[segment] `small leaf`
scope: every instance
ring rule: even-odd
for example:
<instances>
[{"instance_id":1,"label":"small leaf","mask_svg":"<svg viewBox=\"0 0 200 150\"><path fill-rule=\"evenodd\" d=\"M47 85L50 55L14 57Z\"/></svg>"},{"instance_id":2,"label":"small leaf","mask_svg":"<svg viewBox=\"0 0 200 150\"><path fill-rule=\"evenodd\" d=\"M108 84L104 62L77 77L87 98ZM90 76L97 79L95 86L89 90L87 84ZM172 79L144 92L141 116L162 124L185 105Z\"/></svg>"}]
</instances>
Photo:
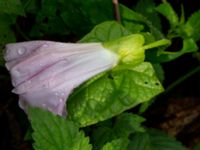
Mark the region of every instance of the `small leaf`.
<instances>
[{"instance_id":1,"label":"small leaf","mask_svg":"<svg viewBox=\"0 0 200 150\"><path fill-rule=\"evenodd\" d=\"M200 16L200 10L198 10L198 11L194 13L191 15L186 23L187 24L182 25L180 30L178 32L186 38L191 37L189 38L194 38L195 42L196 41L200 40L200 18L199 20ZM184 36L185 35L187 36Z\"/></svg>"},{"instance_id":2,"label":"small leaf","mask_svg":"<svg viewBox=\"0 0 200 150\"><path fill-rule=\"evenodd\" d=\"M142 133L138 133L134 135L133 136L128 146L128 150L187 150L182 144L174 139L175 138L170 137L166 134L158 130L152 129L148 129L147 132Z\"/></svg>"},{"instance_id":3,"label":"small leaf","mask_svg":"<svg viewBox=\"0 0 200 150\"><path fill-rule=\"evenodd\" d=\"M176 27L179 23L179 19L176 13L172 7L168 2L165 2L161 4L156 8L157 11L167 18L171 26L171 28L172 28Z\"/></svg>"},{"instance_id":4,"label":"small leaf","mask_svg":"<svg viewBox=\"0 0 200 150\"><path fill-rule=\"evenodd\" d=\"M12 14L16 15L20 15L24 16L25 14L23 7L20 0L0 0L0 13Z\"/></svg>"},{"instance_id":5,"label":"small leaf","mask_svg":"<svg viewBox=\"0 0 200 150\"><path fill-rule=\"evenodd\" d=\"M32 136L35 142L33 146L34 146L35 150L86 150L90 150L92 149L88 139L84 136L83 132L80 132L78 128L72 121L66 120L47 111L37 108L30 108L28 113L31 124L34 131Z\"/></svg>"},{"instance_id":6,"label":"small leaf","mask_svg":"<svg viewBox=\"0 0 200 150\"><path fill-rule=\"evenodd\" d=\"M68 107L69 117L76 122L81 126L86 126L112 117L122 112L135 106L140 103L147 101L163 91L162 87L155 75L154 71L152 67L149 63L142 63L129 70L114 71L98 78L92 79L82 86L77 89L69 98L68 103Z\"/></svg>"},{"instance_id":7,"label":"small leaf","mask_svg":"<svg viewBox=\"0 0 200 150\"><path fill-rule=\"evenodd\" d=\"M116 139L104 145L102 149L100 150L127 150L127 146L129 141L128 138L119 138L121 139Z\"/></svg>"},{"instance_id":8,"label":"small leaf","mask_svg":"<svg viewBox=\"0 0 200 150\"><path fill-rule=\"evenodd\" d=\"M132 34L128 31L122 26L116 22L114 21L107 21L105 22L104 22L94 27L91 32L84 36L80 41L81 42L103 42L116 39L122 37L122 36Z\"/></svg>"}]
</instances>

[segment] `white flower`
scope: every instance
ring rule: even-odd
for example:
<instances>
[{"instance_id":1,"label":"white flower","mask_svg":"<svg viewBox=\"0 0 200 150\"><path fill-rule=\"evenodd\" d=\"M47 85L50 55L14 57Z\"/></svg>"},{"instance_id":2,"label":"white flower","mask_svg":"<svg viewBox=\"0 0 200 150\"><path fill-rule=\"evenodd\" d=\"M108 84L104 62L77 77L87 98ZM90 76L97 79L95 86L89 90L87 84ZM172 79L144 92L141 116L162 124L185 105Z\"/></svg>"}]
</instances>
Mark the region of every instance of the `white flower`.
<instances>
[{"instance_id":1,"label":"white flower","mask_svg":"<svg viewBox=\"0 0 200 150\"><path fill-rule=\"evenodd\" d=\"M6 61L6 67L10 72L14 88L13 92L19 95L19 103L20 107L26 111L28 106L41 107L50 111L56 114L62 115L66 115L66 101L70 93L72 93L73 89L77 87L82 83L92 77L102 72L112 68L117 64L118 60L118 55L104 48L101 43L93 43L81 44L65 43L46 41L31 41L29 42L25 42L10 44L6 45L6 52L4 57Z\"/></svg>"}]
</instances>

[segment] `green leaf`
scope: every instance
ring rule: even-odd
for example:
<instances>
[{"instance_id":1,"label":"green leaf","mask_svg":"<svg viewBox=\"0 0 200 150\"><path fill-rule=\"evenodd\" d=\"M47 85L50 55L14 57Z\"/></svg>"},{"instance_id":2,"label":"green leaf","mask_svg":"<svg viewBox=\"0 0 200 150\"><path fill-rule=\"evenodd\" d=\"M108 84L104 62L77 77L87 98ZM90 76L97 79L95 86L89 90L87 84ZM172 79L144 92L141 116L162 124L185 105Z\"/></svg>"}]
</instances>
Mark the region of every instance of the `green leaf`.
<instances>
[{"instance_id":1,"label":"green leaf","mask_svg":"<svg viewBox=\"0 0 200 150\"><path fill-rule=\"evenodd\" d=\"M12 14L16 15L20 15L24 16L25 14L23 7L20 0L0 0L0 13Z\"/></svg>"},{"instance_id":2,"label":"green leaf","mask_svg":"<svg viewBox=\"0 0 200 150\"><path fill-rule=\"evenodd\" d=\"M200 10L198 10L198 11L194 13L191 15L186 23L187 24L182 25L180 29L178 30L179 34L181 34L183 37L188 38L188 37L192 38L196 41L200 40L200 18L199 20L200 16Z\"/></svg>"},{"instance_id":3,"label":"green leaf","mask_svg":"<svg viewBox=\"0 0 200 150\"><path fill-rule=\"evenodd\" d=\"M144 130L144 129L141 125L142 121L143 123L145 119L135 114L127 113L122 113L114 119L112 119L112 123L112 125L108 124L108 121L111 121L111 120L107 120L103 122L98 123L96 126L97 126L92 133L91 140L94 146L94 150L97 150L101 148L105 143L110 142L115 139L122 138L128 138L130 134L137 132L143 132Z\"/></svg>"},{"instance_id":4,"label":"green leaf","mask_svg":"<svg viewBox=\"0 0 200 150\"><path fill-rule=\"evenodd\" d=\"M30 108L28 112L29 117L32 127L34 131L33 135L32 135L35 142L33 146L34 146L35 150L86 150L90 150L92 149L88 139L84 136L83 132L79 131L78 127L71 121L65 119L59 116L57 116L47 111L37 108Z\"/></svg>"},{"instance_id":5,"label":"green leaf","mask_svg":"<svg viewBox=\"0 0 200 150\"><path fill-rule=\"evenodd\" d=\"M145 121L146 120L142 117L141 116L129 113L123 113L116 118L114 129L113 127L114 132L117 137L128 137L131 133L138 132L143 132L145 131L143 127L142 128L141 123Z\"/></svg>"},{"instance_id":6,"label":"green leaf","mask_svg":"<svg viewBox=\"0 0 200 150\"><path fill-rule=\"evenodd\" d=\"M162 52L158 58L157 56L158 61L161 62L166 62L171 61L183 55L183 54L195 52L198 50L198 47L193 39L189 38L191 39L184 39L183 42L183 46L181 50L176 52L172 52L166 51Z\"/></svg>"},{"instance_id":7,"label":"green leaf","mask_svg":"<svg viewBox=\"0 0 200 150\"><path fill-rule=\"evenodd\" d=\"M116 22L114 21L107 21L105 22L104 22L94 27L91 32L90 32L81 39L80 42L103 42L111 40L117 39L125 35L127 35L132 34L122 26Z\"/></svg>"},{"instance_id":8,"label":"green leaf","mask_svg":"<svg viewBox=\"0 0 200 150\"><path fill-rule=\"evenodd\" d=\"M155 9L155 5L154 0L140 0L137 4L135 10L136 12L140 13L147 18L148 18L148 20L152 22L153 26L154 26L158 29L160 30L161 28L161 24L160 19Z\"/></svg>"},{"instance_id":9,"label":"green leaf","mask_svg":"<svg viewBox=\"0 0 200 150\"><path fill-rule=\"evenodd\" d=\"M150 63L145 62L138 65L131 69L127 70L121 70L110 72L103 76L97 77L90 80L85 84L81 86L69 97L68 102L68 109L69 115L67 116L76 122L81 126L86 126L112 117L143 102L147 101L163 91L162 87L155 75L153 68Z\"/></svg>"},{"instance_id":10,"label":"green leaf","mask_svg":"<svg viewBox=\"0 0 200 150\"><path fill-rule=\"evenodd\" d=\"M142 133L138 133L134 135L133 136L128 146L128 150L187 150L181 143L177 141L173 138L162 132L158 130L152 129L150 129L146 131L148 132Z\"/></svg>"},{"instance_id":11,"label":"green leaf","mask_svg":"<svg viewBox=\"0 0 200 150\"><path fill-rule=\"evenodd\" d=\"M172 7L168 2L165 2L161 4L156 8L157 11L167 18L170 24L171 28L172 28L176 27L179 23L179 19L176 13Z\"/></svg>"},{"instance_id":12,"label":"green leaf","mask_svg":"<svg viewBox=\"0 0 200 150\"><path fill-rule=\"evenodd\" d=\"M66 0L59 0L59 1L61 4L60 9L61 7L60 13L61 11L61 16L66 25L68 26L73 33L79 36L83 36L84 35L90 31L92 27L104 21L108 20L112 20L114 19L113 10L112 1L105 0L85 1L78 0L68 1L66 3Z\"/></svg>"},{"instance_id":13,"label":"green leaf","mask_svg":"<svg viewBox=\"0 0 200 150\"><path fill-rule=\"evenodd\" d=\"M142 31L145 32L149 32L153 34L156 40L157 39L163 39L164 37L164 36L159 29L155 26L153 24L150 20L141 14L130 9L122 5L120 5L120 11L122 20L122 24L124 25L126 29L129 29L133 33L137 33ZM147 27L148 30L147 31L145 27ZM130 29L131 28L133 29Z\"/></svg>"},{"instance_id":14,"label":"green leaf","mask_svg":"<svg viewBox=\"0 0 200 150\"><path fill-rule=\"evenodd\" d=\"M102 149L100 150L127 150L127 146L129 141L128 138L122 138L120 139L116 139L104 145Z\"/></svg>"}]
</instances>

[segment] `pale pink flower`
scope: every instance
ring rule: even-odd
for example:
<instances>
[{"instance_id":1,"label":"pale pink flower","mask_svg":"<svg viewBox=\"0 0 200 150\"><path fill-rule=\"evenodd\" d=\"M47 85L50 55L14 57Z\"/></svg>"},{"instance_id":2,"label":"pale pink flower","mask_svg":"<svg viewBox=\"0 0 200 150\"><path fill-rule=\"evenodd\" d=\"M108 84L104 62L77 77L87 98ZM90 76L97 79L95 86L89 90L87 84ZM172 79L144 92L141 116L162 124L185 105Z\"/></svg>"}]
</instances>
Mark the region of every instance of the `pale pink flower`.
<instances>
[{"instance_id":1,"label":"pale pink flower","mask_svg":"<svg viewBox=\"0 0 200 150\"><path fill-rule=\"evenodd\" d=\"M13 92L19 95L19 103L20 107L26 111L28 106L41 107L50 111L56 114L62 115L66 115L66 100L73 89L77 87L82 83L92 77L102 72L112 68L117 64L118 60L118 56L114 53L104 48L101 43L93 43L81 44L65 43L46 41L32 41L28 42L15 43L6 45L6 52L4 57L6 61L6 67L10 72L12 80L12 83L14 87Z\"/></svg>"}]
</instances>

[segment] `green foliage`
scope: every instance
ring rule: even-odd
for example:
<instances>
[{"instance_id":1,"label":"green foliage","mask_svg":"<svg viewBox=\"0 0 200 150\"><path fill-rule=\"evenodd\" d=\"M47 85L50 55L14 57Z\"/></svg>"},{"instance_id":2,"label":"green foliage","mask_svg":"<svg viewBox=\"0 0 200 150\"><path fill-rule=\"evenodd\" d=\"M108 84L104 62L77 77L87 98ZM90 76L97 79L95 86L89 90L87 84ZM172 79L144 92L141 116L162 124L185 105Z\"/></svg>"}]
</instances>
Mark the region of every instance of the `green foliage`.
<instances>
[{"instance_id":1,"label":"green foliage","mask_svg":"<svg viewBox=\"0 0 200 150\"><path fill-rule=\"evenodd\" d=\"M33 146L34 146L35 150L64 150L62 149L69 150L91 150L92 148L89 142L88 138L85 137L82 131L79 131L78 127L73 123L73 122L52 114L52 113L36 108L30 108L28 113L31 124L34 131L32 136L35 142Z\"/></svg>"},{"instance_id":2,"label":"green foliage","mask_svg":"<svg viewBox=\"0 0 200 150\"><path fill-rule=\"evenodd\" d=\"M77 122L82 126L86 126L106 119L116 115L120 113L125 110L129 109L134 106L138 105L138 104L149 100L159 93L163 91L163 89L159 81L156 77L154 71L152 67L149 63L142 63L128 70L114 71L96 79L91 79L94 81L88 81L85 87L81 86L70 97L68 102L68 106L69 118Z\"/></svg>"},{"instance_id":3,"label":"green foliage","mask_svg":"<svg viewBox=\"0 0 200 150\"><path fill-rule=\"evenodd\" d=\"M130 142L128 146L128 150L186 150L186 149L181 143L177 141L173 138L169 136L158 130L152 129L148 129L146 132L142 133L137 133L131 137Z\"/></svg>"},{"instance_id":4,"label":"green foliage","mask_svg":"<svg viewBox=\"0 0 200 150\"><path fill-rule=\"evenodd\" d=\"M164 36L158 28L153 25L153 23L144 16L143 15L128 8L122 5L120 5L120 10L122 19L122 23L125 27L126 28L133 33L144 32L150 32L156 39L160 39L164 38ZM145 29L147 28L148 30Z\"/></svg>"},{"instance_id":5,"label":"green foliage","mask_svg":"<svg viewBox=\"0 0 200 150\"><path fill-rule=\"evenodd\" d=\"M1 0L0 3L0 14L3 13L9 14L20 15L25 15L25 14L22 4L20 0Z\"/></svg>"},{"instance_id":6,"label":"green foliage","mask_svg":"<svg viewBox=\"0 0 200 150\"><path fill-rule=\"evenodd\" d=\"M176 27L179 23L179 21L178 17L176 13L172 7L168 2L165 2L161 4L156 8L157 11L167 18L171 26L171 28L172 28Z\"/></svg>"},{"instance_id":7,"label":"green foliage","mask_svg":"<svg viewBox=\"0 0 200 150\"><path fill-rule=\"evenodd\" d=\"M83 37L80 41L81 42L103 42L112 40L117 39L123 36L131 34L132 33L127 30L121 25L114 21L107 21L105 22L104 22L94 27L91 32L90 32Z\"/></svg>"},{"instance_id":8,"label":"green foliage","mask_svg":"<svg viewBox=\"0 0 200 150\"><path fill-rule=\"evenodd\" d=\"M113 124L108 124L107 122L111 120L104 121L97 124L97 128L93 130L91 138L92 145L93 143L94 150L98 150L102 148L106 143L109 143L115 140L122 139L127 141L130 134L138 132L144 132L144 128L140 125L144 122L145 119L140 116L134 114L128 113L123 113L116 117L116 118L113 122L115 123ZM122 140L118 140L120 141Z\"/></svg>"},{"instance_id":9,"label":"green foliage","mask_svg":"<svg viewBox=\"0 0 200 150\"><path fill-rule=\"evenodd\" d=\"M154 0L142 0L138 1L138 2L135 8L135 11L143 15L144 16L146 17L144 18L148 18L148 19L152 24L154 26L159 30L161 30L161 22L159 17L155 9L156 5L155 6Z\"/></svg>"},{"instance_id":10,"label":"green foliage","mask_svg":"<svg viewBox=\"0 0 200 150\"><path fill-rule=\"evenodd\" d=\"M117 139L110 142L104 145L102 149L100 150L126 150L127 148L128 142L129 142L127 138L120 138L122 139Z\"/></svg>"},{"instance_id":11,"label":"green foliage","mask_svg":"<svg viewBox=\"0 0 200 150\"><path fill-rule=\"evenodd\" d=\"M200 23L200 10L198 10L198 11L192 14L189 18L185 24L181 25L180 29L178 29L179 35L180 33L183 37L188 38L192 38L196 41L200 40L200 27L199 29Z\"/></svg>"},{"instance_id":12,"label":"green foliage","mask_svg":"<svg viewBox=\"0 0 200 150\"><path fill-rule=\"evenodd\" d=\"M174 60L187 53L195 53L198 49L196 42L200 40L200 10L194 13L186 21L182 12L180 19L171 4L165 1L157 6L155 5L154 0L139 0L133 9L128 8L120 4L119 6L121 18L121 22L117 23L114 19L114 12L111 0L101 0L89 1L73 0L69 1L61 0L0 0L0 50L8 43L27 40L40 39L70 40L75 41L83 37L79 42L105 42L118 39L131 34L137 34L144 37L144 45L150 44L158 40L167 38L173 42L174 38L179 37L182 41L182 47L180 50L169 47L167 52L166 50L167 46L156 48L146 51L145 56L145 60L131 66L118 66L112 70L101 74L91 79L79 87L70 95L67 106L68 115L67 119L56 116L44 110L34 108L30 108L28 114L33 130L34 149L39 150L61 150L65 149L84 150L89 150L93 148L95 150L158 150L187 150L178 141L159 131L150 129L146 129L141 125L145 119L137 114L127 113L121 113L140 104L139 113L144 113L155 99L155 96L164 91L161 84L165 78L161 63ZM166 36L162 30L161 21L159 13L164 16L169 22L170 26ZM91 139L89 145L89 139L85 137L83 131L79 131L80 127L86 127L90 129L89 135ZM0 52L0 65L4 65L3 57L3 53ZM193 149L196 150L199 148L199 144ZM138 43L132 42L133 47ZM93 126L88 126L92 124L96 124ZM106 120L112 117L110 120Z\"/></svg>"}]
</instances>

